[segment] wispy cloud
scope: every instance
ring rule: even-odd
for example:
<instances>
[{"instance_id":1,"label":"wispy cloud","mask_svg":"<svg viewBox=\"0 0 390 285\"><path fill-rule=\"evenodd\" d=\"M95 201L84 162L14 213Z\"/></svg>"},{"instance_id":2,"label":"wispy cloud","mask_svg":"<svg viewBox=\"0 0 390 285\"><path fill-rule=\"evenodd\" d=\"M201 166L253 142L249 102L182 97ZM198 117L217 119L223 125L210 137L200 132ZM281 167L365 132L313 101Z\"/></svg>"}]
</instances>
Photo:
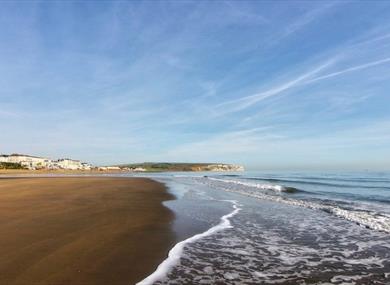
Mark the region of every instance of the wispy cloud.
<instances>
[{"instance_id":1,"label":"wispy cloud","mask_svg":"<svg viewBox=\"0 0 390 285\"><path fill-rule=\"evenodd\" d=\"M313 8L310 9L306 12L297 16L295 20L285 25L283 29L272 38L268 44L271 45L281 41L286 38L298 32L306 27L310 26L314 21L320 21L321 17L326 15L330 10L336 7L341 4L341 2L331 1L323 2L319 5L317 5Z\"/></svg>"},{"instance_id":2,"label":"wispy cloud","mask_svg":"<svg viewBox=\"0 0 390 285\"><path fill-rule=\"evenodd\" d=\"M244 155L256 151L261 144L261 142L273 140L281 140L285 138L283 136L271 132L270 127L247 129L237 131L233 131L216 134L206 139L184 144L171 150L163 154L173 160L181 158L185 159L191 156L191 153L197 153L200 160L208 159L206 157L217 157L221 160L225 160L221 157L228 152L231 155Z\"/></svg>"},{"instance_id":3,"label":"wispy cloud","mask_svg":"<svg viewBox=\"0 0 390 285\"><path fill-rule=\"evenodd\" d=\"M284 83L275 86L265 91L244 97L221 103L216 106L217 115L223 115L244 110L270 97L278 95L290 89L328 79L343 75L348 73L362 70L388 63L390 62L390 56L379 60L373 61L358 65L349 67L341 70L311 78L337 62L337 56L334 57L314 69Z\"/></svg>"},{"instance_id":4,"label":"wispy cloud","mask_svg":"<svg viewBox=\"0 0 390 285\"><path fill-rule=\"evenodd\" d=\"M240 111L250 107L257 103L270 97L278 95L283 92L300 85L305 82L305 80L313 76L333 64L334 60L335 59L331 59L311 70L293 79L286 82L273 87L265 91L248 96L233 100L228 101L220 104L216 107L221 111L217 111L218 115L226 114L228 113Z\"/></svg>"},{"instance_id":5,"label":"wispy cloud","mask_svg":"<svg viewBox=\"0 0 390 285\"><path fill-rule=\"evenodd\" d=\"M354 66L352 66L348 68L334 72L324 75L313 78L306 81L305 84L311 83L322 80L338 76L343 75L350 72L357 71L365 69L372 67L390 62L390 57L388 57L382 59Z\"/></svg>"}]
</instances>

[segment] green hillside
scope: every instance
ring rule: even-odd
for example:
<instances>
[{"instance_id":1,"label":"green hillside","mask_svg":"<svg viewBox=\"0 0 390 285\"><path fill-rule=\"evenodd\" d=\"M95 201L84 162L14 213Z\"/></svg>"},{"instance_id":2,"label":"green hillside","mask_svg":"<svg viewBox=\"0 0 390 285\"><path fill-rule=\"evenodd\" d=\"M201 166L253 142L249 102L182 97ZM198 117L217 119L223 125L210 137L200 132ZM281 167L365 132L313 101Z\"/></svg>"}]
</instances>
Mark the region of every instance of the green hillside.
<instances>
[{"instance_id":1,"label":"green hillside","mask_svg":"<svg viewBox=\"0 0 390 285\"><path fill-rule=\"evenodd\" d=\"M152 171L156 172L161 171L199 171L206 170L207 166L211 164L209 163L168 163L162 162L154 163L150 162L146 162L144 163L128 164L118 165L119 167L124 168L142 168L146 170L147 171Z\"/></svg>"}]
</instances>

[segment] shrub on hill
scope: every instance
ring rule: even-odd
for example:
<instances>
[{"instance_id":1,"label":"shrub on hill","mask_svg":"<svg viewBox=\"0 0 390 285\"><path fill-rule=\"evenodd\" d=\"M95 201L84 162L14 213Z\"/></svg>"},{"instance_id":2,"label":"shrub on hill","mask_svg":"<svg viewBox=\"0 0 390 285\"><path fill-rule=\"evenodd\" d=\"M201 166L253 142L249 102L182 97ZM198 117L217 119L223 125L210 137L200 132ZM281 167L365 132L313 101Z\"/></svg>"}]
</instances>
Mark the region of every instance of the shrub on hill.
<instances>
[{"instance_id":1,"label":"shrub on hill","mask_svg":"<svg viewBox=\"0 0 390 285\"><path fill-rule=\"evenodd\" d=\"M0 169L25 169L25 167L24 167L19 163L2 162L0 162Z\"/></svg>"}]
</instances>

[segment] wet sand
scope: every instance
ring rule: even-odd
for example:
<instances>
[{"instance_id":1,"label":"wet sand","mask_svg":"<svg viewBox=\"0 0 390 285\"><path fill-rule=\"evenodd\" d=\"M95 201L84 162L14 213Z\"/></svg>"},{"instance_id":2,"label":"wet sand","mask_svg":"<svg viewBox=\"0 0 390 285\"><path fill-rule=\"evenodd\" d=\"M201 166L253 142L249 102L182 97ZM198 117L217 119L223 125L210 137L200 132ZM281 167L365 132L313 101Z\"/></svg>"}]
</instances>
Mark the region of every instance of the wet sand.
<instances>
[{"instance_id":1,"label":"wet sand","mask_svg":"<svg viewBox=\"0 0 390 285\"><path fill-rule=\"evenodd\" d=\"M162 205L162 201L173 199L162 184L149 179L135 178L77 177L55 178L0 178L0 284L50 284L55 285L70 284L74 285L83 284L133 284L150 274L163 259L174 243L175 238L170 226L173 219L173 213Z\"/></svg>"}]
</instances>

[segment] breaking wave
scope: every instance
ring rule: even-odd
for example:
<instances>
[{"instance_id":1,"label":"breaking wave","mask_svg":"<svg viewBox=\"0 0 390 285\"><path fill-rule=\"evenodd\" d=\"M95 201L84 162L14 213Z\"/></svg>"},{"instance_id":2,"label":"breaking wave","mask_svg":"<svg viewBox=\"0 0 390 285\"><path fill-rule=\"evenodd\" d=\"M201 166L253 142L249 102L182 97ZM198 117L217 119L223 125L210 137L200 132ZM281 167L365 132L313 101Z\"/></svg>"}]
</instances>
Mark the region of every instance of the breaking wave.
<instances>
[{"instance_id":1,"label":"breaking wave","mask_svg":"<svg viewBox=\"0 0 390 285\"><path fill-rule=\"evenodd\" d=\"M289 192L285 190L289 188L280 185L248 183L239 181L227 180L208 177L209 183L207 183L209 186L225 190L226 191L240 194L260 199L272 201L300 207L310 208L310 209L323 211L336 216L356 223L367 228L384 232L390 233L390 215L373 211L357 209L346 209L336 205L323 204L323 203L304 200L293 199L293 198L272 195L271 196L253 189L257 188L265 190L272 190L278 192ZM240 187L236 187L231 184L239 186Z\"/></svg>"},{"instance_id":2,"label":"breaking wave","mask_svg":"<svg viewBox=\"0 0 390 285\"><path fill-rule=\"evenodd\" d=\"M186 245L197 241L203 238L214 234L220 231L234 227L231 224L230 219L236 215L241 209L236 201L232 200L221 200L231 203L233 207L233 211L221 217L218 225L212 227L203 233L197 234L189 238L178 243L169 251L168 256L157 268L154 272L143 280L137 283L136 285L149 285L163 279L172 268L177 265L181 257L183 252Z\"/></svg>"},{"instance_id":3,"label":"breaking wave","mask_svg":"<svg viewBox=\"0 0 390 285\"><path fill-rule=\"evenodd\" d=\"M245 178L247 179L254 180L258 180L271 182L278 183L295 183L313 185L326 186L342 188L356 188L377 189L382 189L389 190L390 188L385 186L377 186L361 185L343 184L339 183L321 182L317 182L302 180L285 179L267 178Z\"/></svg>"},{"instance_id":4,"label":"breaking wave","mask_svg":"<svg viewBox=\"0 0 390 285\"><path fill-rule=\"evenodd\" d=\"M239 185L256 188L258 189L265 190L270 190L276 192L280 192L293 193L302 191L298 189L293 187L288 187L280 185L270 184L256 183L252 183L234 180L221 179L217 178L207 177L211 180L234 184Z\"/></svg>"}]
</instances>

